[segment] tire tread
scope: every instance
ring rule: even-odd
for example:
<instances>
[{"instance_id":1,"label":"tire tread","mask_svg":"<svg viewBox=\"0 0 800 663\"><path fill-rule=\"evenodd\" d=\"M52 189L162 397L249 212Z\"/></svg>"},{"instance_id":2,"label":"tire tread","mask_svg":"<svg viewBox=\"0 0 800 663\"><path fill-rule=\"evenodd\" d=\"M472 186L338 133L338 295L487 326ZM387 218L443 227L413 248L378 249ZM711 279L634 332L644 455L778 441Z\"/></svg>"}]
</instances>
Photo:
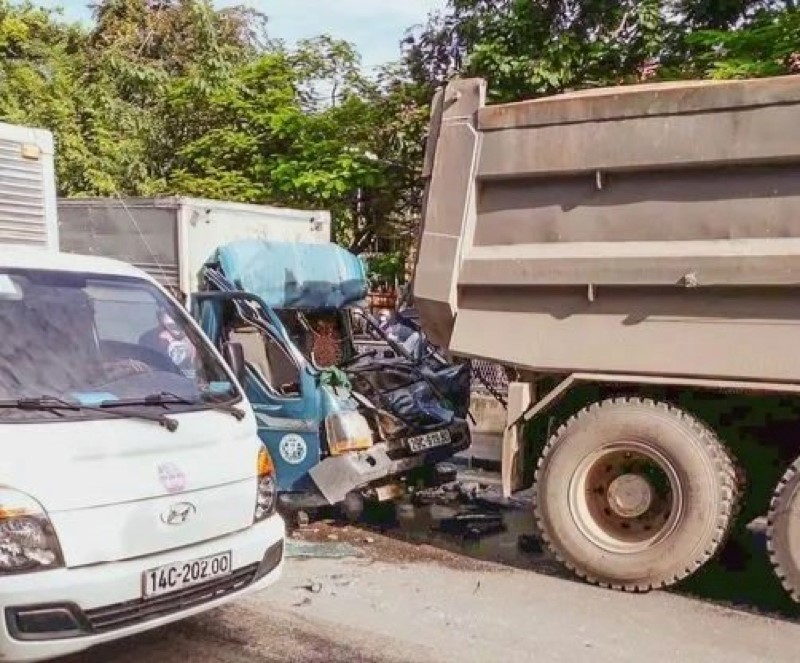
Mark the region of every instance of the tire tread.
<instances>
[{"instance_id":1,"label":"tire tread","mask_svg":"<svg viewBox=\"0 0 800 663\"><path fill-rule=\"evenodd\" d=\"M781 558L785 557L791 558L791 550L781 550L779 545L776 545L776 521L779 515L789 509L791 505L790 500L791 495L786 494L786 489L797 477L800 472L800 459L798 457L786 471L778 483L772 496L767 517L766 544L769 557L775 573L783 587L795 602L800 602L800 578L797 578L797 573L793 573L785 567L790 562Z\"/></svg>"},{"instance_id":2,"label":"tire tread","mask_svg":"<svg viewBox=\"0 0 800 663\"><path fill-rule=\"evenodd\" d=\"M646 592L671 586L691 575L711 559L719 551L729 534L734 522L739 500L739 484L733 459L725 446L710 428L688 413L667 403L654 401L648 398L630 397L621 397L593 403L569 418L549 439L538 459L534 479L534 486L538 486L543 466L558 443L568 431L586 417L614 406L639 407L661 411L679 419L691 429L714 461L721 483L720 506L716 521L716 534L713 538L713 543L700 553L683 572L654 579L647 583L608 583L577 567L560 554L547 532L537 489L534 491L533 504L535 525L546 547L556 560L585 581L603 587L629 592ZM797 463L800 472L800 458Z\"/></svg>"}]
</instances>

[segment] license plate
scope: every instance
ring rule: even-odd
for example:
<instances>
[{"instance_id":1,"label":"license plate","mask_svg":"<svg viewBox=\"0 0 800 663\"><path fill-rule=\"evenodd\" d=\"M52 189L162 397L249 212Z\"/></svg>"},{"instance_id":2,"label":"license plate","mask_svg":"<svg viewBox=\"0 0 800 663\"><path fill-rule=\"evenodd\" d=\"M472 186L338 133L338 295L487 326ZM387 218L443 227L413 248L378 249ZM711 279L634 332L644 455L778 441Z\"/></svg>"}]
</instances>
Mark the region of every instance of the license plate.
<instances>
[{"instance_id":1,"label":"license plate","mask_svg":"<svg viewBox=\"0 0 800 663\"><path fill-rule=\"evenodd\" d=\"M407 439L408 449L414 453L446 445L450 443L451 439L450 432L446 430L443 430Z\"/></svg>"},{"instance_id":2,"label":"license plate","mask_svg":"<svg viewBox=\"0 0 800 663\"><path fill-rule=\"evenodd\" d=\"M143 572L143 594L146 599L175 591L228 575L232 572L232 556L230 551L212 556L185 562L178 562L153 569Z\"/></svg>"}]
</instances>

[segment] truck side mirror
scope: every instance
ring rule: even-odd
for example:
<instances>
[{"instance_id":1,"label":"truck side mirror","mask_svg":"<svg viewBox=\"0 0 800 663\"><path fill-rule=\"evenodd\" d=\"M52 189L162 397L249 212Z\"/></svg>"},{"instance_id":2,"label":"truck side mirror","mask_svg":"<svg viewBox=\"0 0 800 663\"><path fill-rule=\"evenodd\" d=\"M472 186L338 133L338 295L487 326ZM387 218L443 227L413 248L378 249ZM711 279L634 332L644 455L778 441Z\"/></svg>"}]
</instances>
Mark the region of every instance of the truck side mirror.
<instances>
[{"instance_id":1,"label":"truck side mirror","mask_svg":"<svg viewBox=\"0 0 800 663\"><path fill-rule=\"evenodd\" d=\"M224 359L240 383L243 383L246 373L246 364L243 347L240 343L232 342L228 342L223 345L222 353Z\"/></svg>"}]
</instances>

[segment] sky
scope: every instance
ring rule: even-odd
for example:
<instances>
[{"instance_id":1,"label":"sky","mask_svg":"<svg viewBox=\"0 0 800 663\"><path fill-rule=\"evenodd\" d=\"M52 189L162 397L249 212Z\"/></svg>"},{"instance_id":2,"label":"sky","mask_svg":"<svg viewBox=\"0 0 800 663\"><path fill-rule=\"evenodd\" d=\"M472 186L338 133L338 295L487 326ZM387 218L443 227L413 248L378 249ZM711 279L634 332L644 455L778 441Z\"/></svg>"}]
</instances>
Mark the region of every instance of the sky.
<instances>
[{"instance_id":1,"label":"sky","mask_svg":"<svg viewBox=\"0 0 800 663\"><path fill-rule=\"evenodd\" d=\"M269 17L270 37L283 39L290 43L300 39L325 33L354 43L361 54L365 67L372 67L398 59L399 53L399 43L408 27L424 22L430 11L443 8L448 0L217 0L216 4L220 6L235 4L253 7ZM53 7L62 7L68 19L90 21L89 0L38 0L38 4Z\"/></svg>"}]
</instances>

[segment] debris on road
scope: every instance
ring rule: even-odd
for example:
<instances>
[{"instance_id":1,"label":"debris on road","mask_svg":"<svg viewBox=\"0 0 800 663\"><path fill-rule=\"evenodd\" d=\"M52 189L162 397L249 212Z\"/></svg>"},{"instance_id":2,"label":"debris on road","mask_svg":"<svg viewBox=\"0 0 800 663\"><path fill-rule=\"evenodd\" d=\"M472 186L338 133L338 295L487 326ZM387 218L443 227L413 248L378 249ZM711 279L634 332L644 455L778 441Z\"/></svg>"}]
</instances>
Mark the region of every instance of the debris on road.
<instances>
[{"instance_id":1,"label":"debris on road","mask_svg":"<svg viewBox=\"0 0 800 663\"><path fill-rule=\"evenodd\" d=\"M481 537L500 532L505 530L505 526L502 515L497 513L462 513L455 516L441 520L438 527L440 531L473 539L481 538Z\"/></svg>"},{"instance_id":2,"label":"debris on road","mask_svg":"<svg viewBox=\"0 0 800 663\"><path fill-rule=\"evenodd\" d=\"M298 589L302 589L312 593L317 594L322 591L322 583L318 582L312 582L298 587Z\"/></svg>"},{"instance_id":3,"label":"debris on road","mask_svg":"<svg viewBox=\"0 0 800 663\"><path fill-rule=\"evenodd\" d=\"M543 552L542 544L538 537L528 534L521 534L518 538L518 546L521 551L528 553L539 553Z\"/></svg>"},{"instance_id":4,"label":"debris on road","mask_svg":"<svg viewBox=\"0 0 800 663\"><path fill-rule=\"evenodd\" d=\"M318 542L300 541L295 539L287 540L285 556L288 558L335 558L362 557L363 553L357 547L345 542Z\"/></svg>"}]
</instances>

